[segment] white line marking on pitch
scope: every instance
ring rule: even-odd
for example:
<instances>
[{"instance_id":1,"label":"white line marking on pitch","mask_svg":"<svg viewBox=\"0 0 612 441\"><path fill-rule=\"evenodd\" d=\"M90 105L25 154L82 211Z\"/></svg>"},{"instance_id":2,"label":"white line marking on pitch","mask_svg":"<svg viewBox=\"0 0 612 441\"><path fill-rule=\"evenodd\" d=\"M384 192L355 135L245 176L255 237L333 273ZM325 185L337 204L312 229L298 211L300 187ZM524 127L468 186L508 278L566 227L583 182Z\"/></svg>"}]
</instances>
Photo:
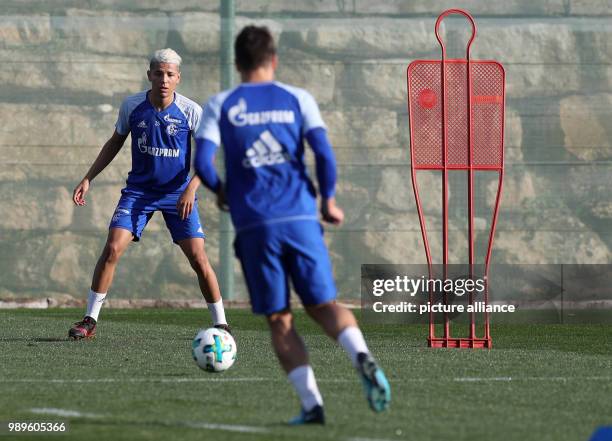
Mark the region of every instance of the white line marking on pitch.
<instances>
[{"instance_id":1,"label":"white line marking on pitch","mask_svg":"<svg viewBox=\"0 0 612 441\"><path fill-rule=\"evenodd\" d=\"M385 439L377 438L357 437L348 437L350 438L346 438L345 437L346 441L398 441L396 440Z\"/></svg>"},{"instance_id":2,"label":"white line marking on pitch","mask_svg":"<svg viewBox=\"0 0 612 441\"><path fill-rule=\"evenodd\" d=\"M269 379L260 377L240 378L189 378L184 378L104 378L82 379L0 379L0 383L57 383L61 384L70 383L145 383L149 382L172 383L179 383L202 382L208 383L221 382L247 382L270 381L276 381L273 379Z\"/></svg>"},{"instance_id":3,"label":"white line marking on pitch","mask_svg":"<svg viewBox=\"0 0 612 441\"><path fill-rule=\"evenodd\" d=\"M148 379L139 379L143 382L150 381L158 381L162 383L171 383L194 382L258 382L272 380L267 378L259 377L242 377L216 378L217 377L210 378L200 378L180 377L175 378Z\"/></svg>"},{"instance_id":4,"label":"white line marking on pitch","mask_svg":"<svg viewBox=\"0 0 612 441\"><path fill-rule=\"evenodd\" d=\"M73 410L54 408L31 408L29 412L37 414L53 415L65 417L77 417L92 418L103 417L104 415L92 413L86 413Z\"/></svg>"},{"instance_id":5,"label":"white line marking on pitch","mask_svg":"<svg viewBox=\"0 0 612 441\"><path fill-rule=\"evenodd\" d=\"M457 378L454 378L453 381L460 382L477 382L498 381L512 381L512 377L461 377Z\"/></svg>"},{"instance_id":6,"label":"white line marking on pitch","mask_svg":"<svg viewBox=\"0 0 612 441\"><path fill-rule=\"evenodd\" d=\"M36 378L32 379L14 378L4 378L0 379L0 383L46 383L55 384L122 383L208 383L253 382L280 382L282 378L247 377L231 377L227 378L213 377L177 377L173 378L101 378L79 379L44 379ZM596 376L574 377L553 376L549 377L513 377L509 376L505 377L467 377L439 378L435 381L468 382L503 382L526 381L612 381L612 376ZM394 378L391 383L402 383L429 382L431 378ZM353 383L356 379L326 379L316 379L320 383Z\"/></svg>"},{"instance_id":7,"label":"white line marking on pitch","mask_svg":"<svg viewBox=\"0 0 612 441\"><path fill-rule=\"evenodd\" d=\"M522 381L575 381L573 380L582 381L608 381L612 380L612 377L608 376L573 377L562 377L558 376L556 377L457 377L452 380L456 382L499 382Z\"/></svg>"},{"instance_id":8,"label":"white line marking on pitch","mask_svg":"<svg viewBox=\"0 0 612 441\"><path fill-rule=\"evenodd\" d=\"M235 425L226 424L204 423L185 423L184 425L189 428L218 430L235 432L248 433L268 433L270 432L267 428L253 426Z\"/></svg>"},{"instance_id":9,"label":"white line marking on pitch","mask_svg":"<svg viewBox=\"0 0 612 441\"><path fill-rule=\"evenodd\" d=\"M261 427L239 425L221 424L198 422L199 423L191 422L183 425L190 428L218 430L226 431L248 433L269 433L268 429ZM65 417L95 418L104 416L105 415L90 413L86 413L72 410L55 408L33 408L29 411L36 414L53 415Z\"/></svg>"}]
</instances>

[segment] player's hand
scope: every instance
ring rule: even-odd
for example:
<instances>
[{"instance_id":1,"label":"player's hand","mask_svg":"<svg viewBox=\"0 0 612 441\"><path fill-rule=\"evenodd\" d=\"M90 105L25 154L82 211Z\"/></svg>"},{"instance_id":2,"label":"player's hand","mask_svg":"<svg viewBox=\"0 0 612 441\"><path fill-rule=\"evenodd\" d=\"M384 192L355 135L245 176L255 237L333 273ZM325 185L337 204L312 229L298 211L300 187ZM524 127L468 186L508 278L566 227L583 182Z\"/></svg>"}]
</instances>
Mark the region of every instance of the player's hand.
<instances>
[{"instance_id":1,"label":"player's hand","mask_svg":"<svg viewBox=\"0 0 612 441\"><path fill-rule=\"evenodd\" d=\"M223 185L221 185L218 190L216 194L217 194L217 206L220 210L225 212L229 211L229 206L227 202L225 191Z\"/></svg>"},{"instance_id":2,"label":"player's hand","mask_svg":"<svg viewBox=\"0 0 612 441\"><path fill-rule=\"evenodd\" d=\"M341 225L344 219L344 214L342 210L337 206L335 202L335 198L330 198L328 199L323 199L321 205L321 211L322 217L324 221L334 225Z\"/></svg>"},{"instance_id":3,"label":"player's hand","mask_svg":"<svg viewBox=\"0 0 612 441\"><path fill-rule=\"evenodd\" d=\"M76 206L82 206L86 205L85 196L89 189L90 182L88 178L84 178L75 188L73 192L73 197L72 199Z\"/></svg>"},{"instance_id":4,"label":"player's hand","mask_svg":"<svg viewBox=\"0 0 612 441\"><path fill-rule=\"evenodd\" d=\"M177 203L177 208L179 215L182 220L186 220L190 215L193 209L195 202L195 196L196 196L195 192L187 189L181 194Z\"/></svg>"}]
</instances>

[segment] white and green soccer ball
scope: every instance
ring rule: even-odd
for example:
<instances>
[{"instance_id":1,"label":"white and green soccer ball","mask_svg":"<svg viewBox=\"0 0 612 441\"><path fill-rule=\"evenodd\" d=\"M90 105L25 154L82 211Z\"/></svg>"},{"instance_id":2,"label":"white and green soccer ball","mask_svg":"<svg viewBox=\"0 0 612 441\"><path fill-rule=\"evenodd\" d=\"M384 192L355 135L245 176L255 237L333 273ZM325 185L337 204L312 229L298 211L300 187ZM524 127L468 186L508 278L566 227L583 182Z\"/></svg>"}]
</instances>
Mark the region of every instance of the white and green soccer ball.
<instances>
[{"instance_id":1,"label":"white and green soccer ball","mask_svg":"<svg viewBox=\"0 0 612 441\"><path fill-rule=\"evenodd\" d=\"M201 329L196 335L192 343L192 352L193 358L198 366L202 369L211 372L221 372L230 368L234 363L236 359L237 350L235 341L231 334L222 329L215 328Z\"/></svg>"}]
</instances>

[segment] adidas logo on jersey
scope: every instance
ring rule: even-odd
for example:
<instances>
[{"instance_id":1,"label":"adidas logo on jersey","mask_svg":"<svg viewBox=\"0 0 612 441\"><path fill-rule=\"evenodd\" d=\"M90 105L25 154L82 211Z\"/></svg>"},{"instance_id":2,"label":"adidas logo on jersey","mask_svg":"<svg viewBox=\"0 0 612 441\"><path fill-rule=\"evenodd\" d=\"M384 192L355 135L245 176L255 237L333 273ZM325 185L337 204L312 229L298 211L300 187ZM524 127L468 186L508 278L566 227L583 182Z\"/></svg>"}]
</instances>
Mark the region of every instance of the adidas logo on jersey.
<instances>
[{"instance_id":1,"label":"adidas logo on jersey","mask_svg":"<svg viewBox=\"0 0 612 441\"><path fill-rule=\"evenodd\" d=\"M250 148L246 150L246 157L242 163L245 168L255 168L265 166L280 164L290 160L290 155L284 151L282 146L267 129L260 135L258 140Z\"/></svg>"},{"instance_id":2,"label":"adidas logo on jersey","mask_svg":"<svg viewBox=\"0 0 612 441\"><path fill-rule=\"evenodd\" d=\"M144 120L140 122L137 126L139 128L147 128L147 125L145 121Z\"/></svg>"}]
</instances>

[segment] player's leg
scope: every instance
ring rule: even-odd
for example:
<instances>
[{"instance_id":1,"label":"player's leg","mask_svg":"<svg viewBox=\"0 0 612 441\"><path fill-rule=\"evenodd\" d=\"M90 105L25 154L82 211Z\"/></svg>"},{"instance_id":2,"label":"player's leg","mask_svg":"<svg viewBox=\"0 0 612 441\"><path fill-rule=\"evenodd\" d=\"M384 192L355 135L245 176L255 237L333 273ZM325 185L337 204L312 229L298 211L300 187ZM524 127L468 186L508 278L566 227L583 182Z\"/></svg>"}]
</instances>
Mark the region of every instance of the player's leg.
<instances>
[{"instance_id":1,"label":"player's leg","mask_svg":"<svg viewBox=\"0 0 612 441\"><path fill-rule=\"evenodd\" d=\"M88 294L87 307L85 315L82 321L76 323L69 329L69 338L73 339L94 338L96 331L96 326L100 310L106 298L106 295L114 277L115 269L120 258L129 244L133 239L132 232L122 228L110 228L105 245L94 270L91 287Z\"/></svg>"},{"instance_id":2,"label":"player's leg","mask_svg":"<svg viewBox=\"0 0 612 441\"><path fill-rule=\"evenodd\" d=\"M221 295L216 275L210 263L205 250L205 242L203 238L191 238L178 241L178 244L188 260L192 268L197 274L199 285L203 296L209 304L221 300Z\"/></svg>"},{"instance_id":3,"label":"player's leg","mask_svg":"<svg viewBox=\"0 0 612 441\"><path fill-rule=\"evenodd\" d=\"M318 323L328 336L333 339L337 340L342 331L350 327L358 327L357 322L355 317L352 312L348 309L339 305L333 301L328 302L316 305L306 305L305 309L308 314L314 321Z\"/></svg>"},{"instance_id":4,"label":"player's leg","mask_svg":"<svg viewBox=\"0 0 612 441\"><path fill-rule=\"evenodd\" d=\"M273 348L282 367L300 398L302 411L299 415L291 420L289 424L324 423L323 400L318 388L312 367L310 366L306 346L294 327L293 317L289 309L267 315L267 320L271 333Z\"/></svg>"},{"instance_id":5,"label":"player's leg","mask_svg":"<svg viewBox=\"0 0 612 441\"><path fill-rule=\"evenodd\" d=\"M205 252L205 237L199 216L197 198L189 216L185 220L181 219L177 209L177 202L180 195L171 194L159 201L158 205L163 215L167 227L172 235L173 241L179 245L189 261L197 276L201 293L206 301L214 326L225 330L231 333L231 329L227 323L222 299L216 275Z\"/></svg>"},{"instance_id":6,"label":"player's leg","mask_svg":"<svg viewBox=\"0 0 612 441\"><path fill-rule=\"evenodd\" d=\"M88 295L87 309L83 320L74 324L69 331L69 338L77 340L95 336L98 315L112 282L117 264L121 256L131 241L138 241L146 225L153 213L143 196L124 189L109 226L109 231L105 246L95 268L90 289Z\"/></svg>"},{"instance_id":7,"label":"player's leg","mask_svg":"<svg viewBox=\"0 0 612 441\"><path fill-rule=\"evenodd\" d=\"M387 409L390 399L390 386L384 374L370 353L362 333L352 312L346 308L335 304L336 289L333 277L331 263L322 235L322 228L315 222L306 221L295 225L286 225L286 245L290 249L288 263L293 284L304 305L307 312L322 328L328 335L339 343L349 355L353 364L361 376L367 398L371 408L377 412Z\"/></svg>"},{"instance_id":8,"label":"player's leg","mask_svg":"<svg viewBox=\"0 0 612 441\"><path fill-rule=\"evenodd\" d=\"M275 229L260 228L238 233L235 242L236 255L240 260L254 313L266 315L270 330L273 347L281 365L300 398L302 410L301 414L290 421L291 424L324 423L323 403L312 368L309 364L307 350L302 340L295 329L289 307L289 288L287 274L283 262L282 244L275 233Z\"/></svg>"},{"instance_id":9,"label":"player's leg","mask_svg":"<svg viewBox=\"0 0 612 441\"><path fill-rule=\"evenodd\" d=\"M303 341L296 331L293 321L293 317L289 309L267 315L267 321L271 334L273 347L283 370L288 374L299 366L308 365L308 356L306 348Z\"/></svg>"},{"instance_id":10,"label":"player's leg","mask_svg":"<svg viewBox=\"0 0 612 441\"><path fill-rule=\"evenodd\" d=\"M133 233L123 228L110 228L106 243L94 269L92 280L91 290L100 293L106 293L111 286L114 276L115 270L120 258L123 254L133 239Z\"/></svg>"},{"instance_id":11,"label":"player's leg","mask_svg":"<svg viewBox=\"0 0 612 441\"><path fill-rule=\"evenodd\" d=\"M361 331L358 326L355 318L351 311L333 302L329 302L324 304L304 306L310 317L320 325L328 335L339 343L348 354L354 366L361 375L365 393L371 408L377 412L383 411L388 407L391 397L390 386L382 370L370 352Z\"/></svg>"},{"instance_id":12,"label":"player's leg","mask_svg":"<svg viewBox=\"0 0 612 441\"><path fill-rule=\"evenodd\" d=\"M190 263L197 276L200 289L209 309L214 326L225 329L229 331L217 278L205 251L205 242L203 238L195 237L178 241L178 244Z\"/></svg>"}]
</instances>

